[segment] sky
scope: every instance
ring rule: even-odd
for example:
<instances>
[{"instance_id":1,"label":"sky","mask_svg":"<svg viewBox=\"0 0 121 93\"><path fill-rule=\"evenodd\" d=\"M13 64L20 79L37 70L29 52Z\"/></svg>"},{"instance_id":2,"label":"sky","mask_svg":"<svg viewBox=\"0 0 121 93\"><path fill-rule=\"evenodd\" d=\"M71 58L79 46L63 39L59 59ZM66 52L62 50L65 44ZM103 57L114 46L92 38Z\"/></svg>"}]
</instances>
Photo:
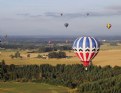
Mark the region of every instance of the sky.
<instances>
[{"instance_id":1,"label":"sky","mask_svg":"<svg viewBox=\"0 0 121 93\"><path fill-rule=\"evenodd\" d=\"M121 0L0 0L0 31L1 35L7 34L8 35L66 35L73 36L78 35L76 36L87 35L89 36L94 35L92 36L98 35L102 36L103 35L114 36L121 35L121 28L120 30L121 22ZM111 29L107 29L105 25L109 23L112 25ZM66 23L69 23L69 26L67 28L63 25ZM59 15L63 12L63 16ZM87 13L89 13L88 17Z\"/></svg>"}]
</instances>

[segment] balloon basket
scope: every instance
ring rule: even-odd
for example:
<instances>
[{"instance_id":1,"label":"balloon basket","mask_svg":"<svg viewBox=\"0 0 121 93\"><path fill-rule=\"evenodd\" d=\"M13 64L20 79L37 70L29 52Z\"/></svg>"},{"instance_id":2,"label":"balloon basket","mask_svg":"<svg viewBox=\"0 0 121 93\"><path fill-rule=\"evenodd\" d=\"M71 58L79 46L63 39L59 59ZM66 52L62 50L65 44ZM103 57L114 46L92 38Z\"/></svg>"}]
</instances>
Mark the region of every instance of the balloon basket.
<instances>
[{"instance_id":1,"label":"balloon basket","mask_svg":"<svg viewBox=\"0 0 121 93\"><path fill-rule=\"evenodd\" d=\"M86 66L85 68L86 72L88 69Z\"/></svg>"}]
</instances>

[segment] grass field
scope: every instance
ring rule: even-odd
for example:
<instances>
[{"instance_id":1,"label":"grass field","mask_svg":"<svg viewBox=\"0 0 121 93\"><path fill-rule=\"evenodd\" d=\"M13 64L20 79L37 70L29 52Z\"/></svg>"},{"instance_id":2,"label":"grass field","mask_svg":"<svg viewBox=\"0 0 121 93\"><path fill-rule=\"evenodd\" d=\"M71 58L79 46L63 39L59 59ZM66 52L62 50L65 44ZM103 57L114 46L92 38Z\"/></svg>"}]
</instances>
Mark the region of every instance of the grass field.
<instances>
[{"instance_id":1,"label":"grass field","mask_svg":"<svg viewBox=\"0 0 121 93\"><path fill-rule=\"evenodd\" d=\"M31 64L49 64L53 65L60 64L80 64L80 60L76 57L73 51L69 52L70 51L66 51L67 56L72 56L72 58L66 59L68 58L60 59L44 59L36 58L38 54L42 54L41 55L44 53L31 53L31 57L29 58L27 58L27 52L25 51L20 51L21 55L24 58L11 59L11 57L8 57L12 54L15 54L16 51L14 50L15 51L11 50L3 50L1 51L0 60L4 59L7 65L8 64L24 65ZM121 45L117 46L110 46L109 44L106 44L102 45L100 50L98 54L94 59L95 60L92 60L94 65L99 65L103 66L108 65L114 66L116 65L121 66Z\"/></svg>"},{"instance_id":2,"label":"grass field","mask_svg":"<svg viewBox=\"0 0 121 93\"><path fill-rule=\"evenodd\" d=\"M65 87L55 86L46 84L36 83L32 83L28 82L30 83L25 83L11 82L0 82L0 93L69 93L67 92L71 90L70 89Z\"/></svg>"}]
</instances>

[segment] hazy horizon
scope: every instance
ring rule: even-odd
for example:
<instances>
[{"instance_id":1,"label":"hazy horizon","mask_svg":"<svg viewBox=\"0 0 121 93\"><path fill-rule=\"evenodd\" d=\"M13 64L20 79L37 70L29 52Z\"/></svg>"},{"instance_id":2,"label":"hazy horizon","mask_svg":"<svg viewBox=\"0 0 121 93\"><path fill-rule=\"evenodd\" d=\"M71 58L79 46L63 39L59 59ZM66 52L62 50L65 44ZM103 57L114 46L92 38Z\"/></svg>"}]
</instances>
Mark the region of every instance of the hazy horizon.
<instances>
[{"instance_id":1,"label":"hazy horizon","mask_svg":"<svg viewBox=\"0 0 121 93\"><path fill-rule=\"evenodd\" d=\"M72 41L79 37L82 37L83 35L74 36L64 35L66 36L58 35L45 35L47 36L41 35L11 35L7 36L7 41L12 41L10 40L14 41L12 40L18 40L27 41L25 40L29 41L27 40L32 41L30 40L34 41L32 40L36 41L40 41L42 40L46 41L50 40L54 41L58 40L62 41L67 40ZM99 40L108 40L111 41L109 40L113 41L112 40L116 41L118 41L116 40L121 41L121 36L92 36ZM1 40L3 38L5 37L0 35ZM92 37L91 35L90 37Z\"/></svg>"},{"instance_id":2,"label":"hazy horizon","mask_svg":"<svg viewBox=\"0 0 121 93\"><path fill-rule=\"evenodd\" d=\"M102 35L113 36L121 35L120 27L121 15L121 0L95 0L91 1L87 0L75 0L77 1L71 0L44 0L20 0L22 1L16 0L10 0L8 1L4 0L0 0L0 35L6 35L4 34L11 35L29 35L27 36L36 35L62 35L76 36L81 35L91 36ZM107 29L106 27L107 23L111 23L112 25L111 29ZM67 28L63 25L66 23L69 23L69 26ZM59 14L63 13L63 15L62 16ZM88 17L87 13L89 13Z\"/></svg>"}]
</instances>

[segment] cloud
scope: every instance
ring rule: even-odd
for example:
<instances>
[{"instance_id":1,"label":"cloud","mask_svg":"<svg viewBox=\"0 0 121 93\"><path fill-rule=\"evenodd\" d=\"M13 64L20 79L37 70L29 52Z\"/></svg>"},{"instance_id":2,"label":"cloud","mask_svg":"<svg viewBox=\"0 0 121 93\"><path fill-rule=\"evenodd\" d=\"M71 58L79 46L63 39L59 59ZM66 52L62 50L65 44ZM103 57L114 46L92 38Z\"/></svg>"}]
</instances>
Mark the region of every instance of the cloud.
<instances>
[{"instance_id":1,"label":"cloud","mask_svg":"<svg viewBox=\"0 0 121 93\"><path fill-rule=\"evenodd\" d=\"M22 16L30 16L30 14L28 13L19 13L15 15Z\"/></svg>"},{"instance_id":2,"label":"cloud","mask_svg":"<svg viewBox=\"0 0 121 93\"><path fill-rule=\"evenodd\" d=\"M113 12L113 14L117 15L121 15L121 5L112 5L114 6L109 6L105 8L107 11Z\"/></svg>"},{"instance_id":3,"label":"cloud","mask_svg":"<svg viewBox=\"0 0 121 93\"><path fill-rule=\"evenodd\" d=\"M6 17L4 18L0 18L0 21L12 21L16 19L14 18L10 18Z\"/></svg>"},{"instance_id":4,"label":"cloud","mask_svg":"<svg viewBox=\"0 0 121 93\"><path fill-rule=\"evenodd\" d=\"M43 15L41 15L31 15L28 17L39 17Z\"/></svg>"},{"instance_id":5,"label":"cloud","mask_svg":"<svg viewBox=\"0 0 121 93\"><path fill-rule=\"evenodd\" d=\"M44 17L48 18L47 17L57 18L70 19L78 18L87 17L87 16L90 17L94 17L98 16L96 17L101 16L108 16L121 15L121 6L108 6L110 7L106 7L102 10L97 10L93 11L93 10L88 11L84 10L86 11L82 11L75 13L66 13L52 12L46 12L42 14L37 14L23 13L16 14L17 16L32 17L33 18ZM62 14L64 15L61 15Z\"/></svg>"},{"instance_id":6,"label":"cloud","mask_svg":"<svg viewBox=\"0 0 121 93\"><path fill-rule=\"evenodd\" d=\"M29 13L20 13L15 15L19 16L30 17L39 17L43 15L37 14L33 14L33 15Z\"/></svg>"},{"instance_id":7,"label":"cloud","mask_svg":"<svg viewBox=\"0 0 121 93\"><path fill-rule=\"evenodd\" d=\"M58 18L58 17L65 18L77 18L87 16L87 13L80 13L82 12L78 13L65 13L51 12L47 12L43 14L47 17L51 17ZM61 16L61 14L62 14L62 15Z\"/></svg>"},{"instance_id":8,"label":"cloud","mask_svg":"<svg viewBox=\"0 0 121 93\"><path fill-rule=\"evenodd\" d=\"M119 6L110 6L106 8L108 9L117 11L121 11L121 5L117 5Z\"/></svg>"},{"instance_id":9,"label":"cloud","mask_svg":"<svg viewBox=\"0 0 121 93\"><path fill-rule=\"evenodd\" d=\"M51 12L48 12L44 13L45 16L50 17L60 17L61 15L61 13Z\"/></svg>"},{"instance_id":10,"label":"cloud","mask_svg":"<svg viewBox=\"0 0 121 93\"><path fill-rule=\"evenodd\" d=\"M106 10L98 11L99 10L95 11L90 11L86 12L85 10L85 12L71 13L63 13L63 16L61 16L61 13L51 12L49 12L45 13L45 16L50 17L59 18L57 17L68 18L77 18L88 17L86 16L90 17L103 16L110 16L117 15L121 15L121 11L111 11L104 9Z\"/></svg>"}]
</instances>

